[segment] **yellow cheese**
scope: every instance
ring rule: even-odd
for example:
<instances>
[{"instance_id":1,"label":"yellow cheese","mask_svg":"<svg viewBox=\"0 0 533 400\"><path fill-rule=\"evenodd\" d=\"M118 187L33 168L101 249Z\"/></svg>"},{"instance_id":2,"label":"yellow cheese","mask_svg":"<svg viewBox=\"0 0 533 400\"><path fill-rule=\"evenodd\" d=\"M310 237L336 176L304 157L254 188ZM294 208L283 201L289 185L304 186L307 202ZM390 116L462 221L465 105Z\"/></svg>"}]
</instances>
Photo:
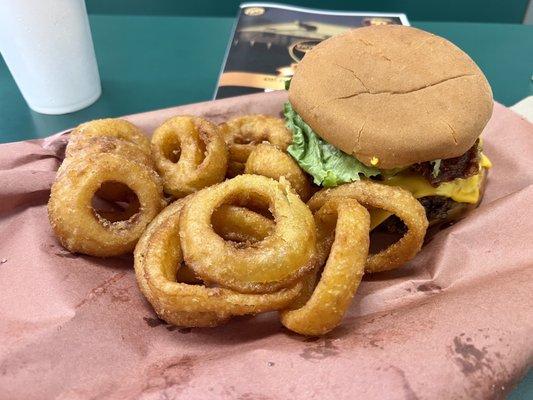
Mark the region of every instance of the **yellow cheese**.
<instances>
[{"instance_id":1,"label":"yellow cheese","mask_svg":"<svg viewBox=\"0 0 533 400\"><path fill-rule=\"evenodd\" d=\"M435 188L422 176L407 172L402 172L387 178L380 183L388 185L401 187L411 192L415 198L420 198L428 196L441 196L450 198L457 202L476 204L479 201L481 173L464 179L459 178L449 182L445 182ZM371 227L372 229L380 224L392 214L384 210L377 210L371 210ZM481 154L479 164L480 168L490 168L492 165L489 159L483 154Z\"/></svg>"},{"instance_id":2,"label":"yellow cheese","mask_svg":"<svg viewBox=\"0 0 533 400\"><path fill-rule=\"evenodd\" d=\"M492 163L489 159L485 154L481 153L480 157L480 161L479 164L481 165L479 166L487 169L492 167Z\"/></svg>"},{"instance_id":3,"label":"yellow cheese","mask_svg":"<svg viewBox=\"0 0 533 400\"><path fill-rule=\"evenodd\" d=\"M479 196L479 174L470 177L465 179L456 179L449 182L445 182L435 188L423 177L419 175L409 174L399 174L383 181L382 183L392 186L399 186L411 192L415 198L419 198L429 196L442 196L451 198L456 202L477 203Z\"/></svg>"}]
</instances>

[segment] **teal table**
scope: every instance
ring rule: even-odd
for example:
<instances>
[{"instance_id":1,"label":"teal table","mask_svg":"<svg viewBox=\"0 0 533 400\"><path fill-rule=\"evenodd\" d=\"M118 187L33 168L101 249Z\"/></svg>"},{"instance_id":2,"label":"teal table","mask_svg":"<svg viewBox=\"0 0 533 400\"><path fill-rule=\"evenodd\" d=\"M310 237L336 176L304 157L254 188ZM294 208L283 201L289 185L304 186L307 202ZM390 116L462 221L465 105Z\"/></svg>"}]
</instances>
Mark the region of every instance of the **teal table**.
<instances>
[{"instance_id":1,"label":"teal table","mask_svg":"<svg viewBox=\"0 0 533 400\"><path fill-rule=\"evenodd\" d=\"M232 18L140 16L107 16L93 15L90 19L103 88L103 95L95 104L85 110L62 116L46 116L31 111L26 105L4 63L0 57L0 142L6 142L46 136L88 120L108 116L116 116L211 99L214 90L233 22ZM495 24L426 22L414 21L413 25L448 38L469 53L486 74L493 88L495 100L509 106L533 93L533 26Z\"/></svg>"},{"instance_id":2,"label":"teal table","mask_svg":"<svg viewBox=\"0 0 533 400\"><path fill-rule=\"evenodd\" d=\"M75 113L61 116L48 116L33 112L27 107L2 59L0 57L0 143L47 136L55 132L69 128L87 120L109 116L117 116L183 104L207 100L212 97L233 23L233 18L138 16L116 16L91 16L90 19L103 88L103 94L97 102L88 108ZM448 38L472 56L485 73L492 86L496 100L508 106L533 93L533 26L494 24L425 22L413 22L413 25ZM514 400L533 398L533 375L531 372L510 398Z\"/></svg>"}]
</instances>

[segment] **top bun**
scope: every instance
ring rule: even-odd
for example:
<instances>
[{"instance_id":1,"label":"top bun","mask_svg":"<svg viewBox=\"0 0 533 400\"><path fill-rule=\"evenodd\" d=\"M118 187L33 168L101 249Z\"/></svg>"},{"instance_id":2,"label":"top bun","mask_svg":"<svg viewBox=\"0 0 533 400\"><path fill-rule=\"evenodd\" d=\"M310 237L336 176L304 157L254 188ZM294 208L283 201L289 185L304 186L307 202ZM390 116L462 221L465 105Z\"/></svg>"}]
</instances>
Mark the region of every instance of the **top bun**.
<instances>
[{"instance_id":1,"label":"top bun","mask_svg":"<svg viewBox=\"0 0 533 400\"><path fill-rule=\"evenodd\" d=\"M358 28L325 40L309 51L298 65L289 90L289 100L294 108L311 128L326 141L364 163L385 169L407 166L414 163L460 156L473 145L491 116L493 106L492 91L483 73L468 55L446 39L415 28L395 25Z\"/></svg>"}]
</instances>

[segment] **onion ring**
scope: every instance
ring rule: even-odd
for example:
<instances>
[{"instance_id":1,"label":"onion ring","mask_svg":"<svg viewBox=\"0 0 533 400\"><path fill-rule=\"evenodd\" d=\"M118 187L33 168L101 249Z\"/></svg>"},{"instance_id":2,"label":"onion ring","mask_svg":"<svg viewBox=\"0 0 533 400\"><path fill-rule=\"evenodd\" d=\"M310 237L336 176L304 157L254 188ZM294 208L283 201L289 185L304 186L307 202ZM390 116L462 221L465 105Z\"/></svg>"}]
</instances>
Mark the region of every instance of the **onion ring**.
<instances>
[{"instance_id":1,"label":"onion ring","mask_svg":"<svg viewBox=\"0 0 533 400\"><path fill-rule=\"evenodd\" d=\"M78 252L90 255L103 257L119 255L132 251L137 241L148 224L164 206L162 186L156 173L144 165L126 159L115 154L91 154L71 164L54 183L48 205L49 218L52 226L62 245L72 252ZM124 184L136 194L139 204L138 212L129 219L115 222L107 220L92 208L93 197L103 183L112 181Z\"/></svg>"},{"instance_id":2,"label":"onion ring","mask_svg":"<svg viewBox=\"0 0 533 400\"><path fill-rule=\"evenodd\" d=\"M136 144L114 136L86 136L82 134L78 134L70 139L66 148L64 164L69 162L70 160L74 161L89 154L100 153L110 153L120 155L128 159L145 165L153 169L155 166L151 153L147 153Z\"/></svg>"},{"instance_id":3,"label":"onion ring","mask_svg":"<svg viewBox=\"0 0 533 400\"><path fill-rule=\"evenodd\" d=\"M249 245L260 241L272 233L274 226L273 221L260 214L243 207L228 205L222 205L212 214L212 224L214 231L226 240ZM197 284L201 281L191 269L184 263L178 270L177 275L177 281L192 284Z\"/></svg>"},{"instance_id":4,"label":"onion ring","mask_svg":"<svg viewBox=\"0 0 533 400\"><path fill-rule=\"evenodd\" d=\"M258 143L268 142L285 152L292 141L292 135L285 125L283 120L278 118L262 115L248 115L246 116L237 117L219 125L220 131L228 147L230 161L238 163L231 168L232 173L239 171L236 167L240 164L245 164L250 154Z\"/></svg>"},{"instance_id":5,"label":"onion ring","mask_svg":"<svg viewBox=\"0 0 533 400\"><path fill-rule=\"evenodd\" d=\"M370 217L368 211L355 200L344 198L333 198L325 202L315 215L318 241L325 244L330 243L334 231L334 240L325 266L318 283L305 303L289 310L282 311L280 315L281 321L284 326L291 330L304 335L322 335L334 329L341 321L362 279L365 264L368 254Z\"/></svg>"},{"instance_id":6,"label":"onion ring","mask_svg":"<svg viewBox=\"0 0 533 400\"><path fill-rule=\"evenodd\" d=\"M91 154L108 153L119 155L131 161L135 161L152 169L155 167L149 146L149 142L139 129L127 121L118 119L105 119L87 122L74 129L70 136L65 153L65 159L58 170L56 179L59 179L64 172L69 169L69 165ZM130 192L128 188L115 182L104 182L98 191L97 196L102 199L113 202L122 201L131 203ZM137 205L130 203L129 209L120 214L115 212L102 215L103 217L112 221L116 218L127 219L135 213Z\"/></svg>"},{"instance_id":7,"label":"onion ring","mask_svg":"<svg viewBox=\"0 0 533 400\"><path fill-rule=\"evenodd\" d=\"M108 153L119 155L124 157L129 160L145 165L151 169L154 169L154 163L152 157L140 149L138 145L113 136L87 136L79 134L69 141L66 150L66 157L57 172L56 179L60 179L71 163L77 163L80 158L84 158L91 154ZM135 202L135 196L131 197L131 192L127 187L116 182L104 182L98 190L96 196L104 200L111 202L124 202L129 204L128 208L120 212L114 211L111 213L100 212L100 215L111 222L128 219L138 211L139 204Z\"/></svg>"},{"instance_id":8,"label":"onion ring","mask_svg":"<svg viewBox=\"0 0 533 400\"><path fill-rule=\"evenodd\" d=\"M178 116L168 120L156 129L152 138L152 149L157 169L162 177L165 191L178 199L206 187L221 182L226 174L228 158L227 149L223 139L220 135L216 126L201 118L190 116Z\"/></svg>"},{"instance_id":9,"label":"onion ring","mask_svg":"<svg viewBox=\"0 0 533 400\"><path fill-rule=\"evenodd\" d=\"M311 185L307 176L290 155L288 155L277 148L267 143L258 144L250 154L246 162L245 171L246 174L254 174L261 175L278 180L283 176L290 184L303 201L307 201L311 196Z\"/></svg>"},{"instance_id":10,"label":"onion ring","mask_svg":"<svg viewBox=\"0 0 533 400\"><path fill-rule=\"evenodd\" d=\"M237 242L254 243L258 242L264 239L272 233L274 229L274 221L271 220L260 214L243 207L229 205L225 204L216 209L212 216L211 223L215 232L224 239Z\"/></svg>"},{"instance_id":11,"label":"onion ring","mask_svg":"<svg viewBox=\"0 0 533 400\"><path fill-rule=\"evenodd\" d=\"M226 240L249 245L260 241L272 233L274 226L274 222L260 214L243 207L228 205L222 205L212 214L212 224L214 231ZM184 263L178 270L177 275L177 281L192 284L196 284L202 282L191 269Z\"/></svg>"},{"instance_id":12,"label":"onion ring","mask_svg":"<svg viewBox=\"0 0 533 400\"><path fill-rule=\"evenodd\" d=\"M69 142L76 143L78 139L82 140L91 137L115 137L135 145L147 155L151 155L150 142L140 129L130 122L122 119L107 118L87 122L80 125L71 132ZM66 155L69 156L71 151L74 151L76 146L67 145ZM72 147L70 151L68 147Z\"/></svg>"},{"instance_id":13,"label":"onion ring","mask_svg":"<svg viewBox=\"0 0 533 400\"><path fill-rule=\"evenodd\" d=\"M201 285L192 285L176 282L175 277L182 260L182 255L180 245L180 215L183 205L195 199L179 200L170 205L154 219L140 239L135 249L134 256L134 264L137 280L141 291L152 305L159 316L167 322L177 325L194 327L199 326L215 326L227 320L230 316L250 314L281 309L287 307L299 293L303 284L298 283L292 287L280 290L274 293L262 294L241 294L229 289L218 287L208 287Z\"/></svg>"},{"instance_id":14,"label":"onion ring","mask_svg":"<svg viewBox=\"0 0 533 400\"><path fill-rule=\"evenodd\" d=\"M345 197L355 199L366 207L372 207L386 210L396 215L404 222L408 229L407 233L399 240L387 248L376 254L369 255L365 268L365 272L378 272L397 268L413 258L421 250L428 224L424 209L420 203L407 191L398 187L393 187L366 180L361 180L329 189L323 189L315 194L309 201L308 205L312 211L316 211L324 205L327 200L336 197Z\"/></svg>"},{"instance_id":15,"label":"onion ring","mask_svg":"<svg viewBox=\"0 0 533 400\"><path fill-rule=\"evenodd\" d=\"M185 261L202 280L218 284L241 292L254 293L272 291L289 286L314 267L316 235L313 217L309 209L289 187L283 177L280 182L259 175L242 175L196 193L192 199L186 203L180 219L180 233ZM237 247L226 241L212 229L211 222L213 212L220 206L240 198L245 199L259 199L268 203L276 224L272 234L252 246L243 249Z\"/></svg>"}]
</instances>

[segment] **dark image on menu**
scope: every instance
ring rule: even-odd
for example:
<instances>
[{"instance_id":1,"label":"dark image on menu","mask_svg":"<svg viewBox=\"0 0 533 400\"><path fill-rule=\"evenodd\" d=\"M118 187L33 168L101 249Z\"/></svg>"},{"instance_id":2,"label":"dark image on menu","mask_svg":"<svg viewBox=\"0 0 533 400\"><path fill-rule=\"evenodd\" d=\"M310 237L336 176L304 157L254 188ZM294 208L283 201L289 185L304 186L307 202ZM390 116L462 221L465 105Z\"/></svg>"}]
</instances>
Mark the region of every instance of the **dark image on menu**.
<instances>
[{"instance_id":1,"label":"dark image on menu","mask_svg":"<svg viewBox=\"0 0 533 400\"><path fill-rule=\"evenodd\" d=\"M217 99L247 94L284 89L285 83L292 75L296 65L309 49L323 40L352 28L372 25L395 24L410 25L405 14L395 14L327 11L310 9L270 3L242 3L240 9L232 38L228 48L214 98Z\"/></svg>"}]
</instances>

